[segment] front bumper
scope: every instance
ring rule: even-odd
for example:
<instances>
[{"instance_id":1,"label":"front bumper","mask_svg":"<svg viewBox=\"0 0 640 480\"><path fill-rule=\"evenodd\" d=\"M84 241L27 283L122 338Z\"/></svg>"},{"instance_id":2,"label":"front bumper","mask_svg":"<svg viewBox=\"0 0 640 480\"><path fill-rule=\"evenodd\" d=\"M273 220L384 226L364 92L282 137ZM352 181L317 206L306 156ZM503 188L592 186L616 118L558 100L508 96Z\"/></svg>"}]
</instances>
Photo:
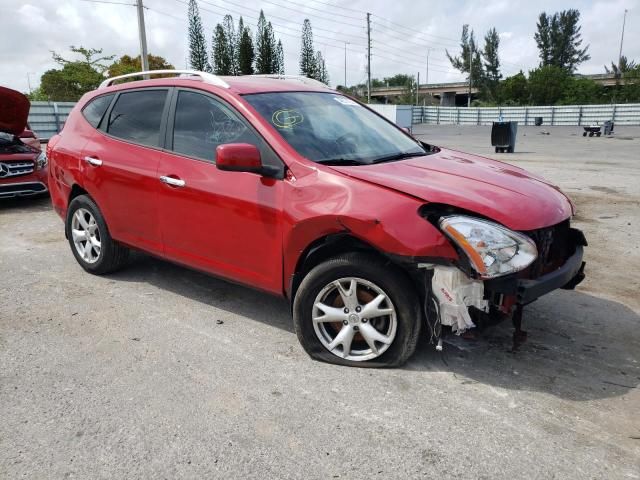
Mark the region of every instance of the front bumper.
<instances>
[{"instance_id":1,"label":"front bumper","mask_svg":"<svg viewBox=\"0 0 640 480\"><path fill-rule=\"evenodd\" d=\"M570 255L564 264L555 270L534 279L516 278L511 276L485 281L485 291L489 294L493 294L509 296L515 296L518 304L525 305L550 292L557 289L573 289L585 278L584 271L585 263L583 259L583 247L588 244L582 232L576 229L571 229L571 234L575 247L574 253Z\"/></svg>"},{"instance_id":2,"label":"front bumper","mask_svg":"<svg viewBox=\"0 0 640 480\"><path fill-rule=\"evenodd\" d=\"M44 168L29 174L0 181L0 198L20 197L36 195L48 192L48 176L47 167Z\"/></svg>"}]
</instances>

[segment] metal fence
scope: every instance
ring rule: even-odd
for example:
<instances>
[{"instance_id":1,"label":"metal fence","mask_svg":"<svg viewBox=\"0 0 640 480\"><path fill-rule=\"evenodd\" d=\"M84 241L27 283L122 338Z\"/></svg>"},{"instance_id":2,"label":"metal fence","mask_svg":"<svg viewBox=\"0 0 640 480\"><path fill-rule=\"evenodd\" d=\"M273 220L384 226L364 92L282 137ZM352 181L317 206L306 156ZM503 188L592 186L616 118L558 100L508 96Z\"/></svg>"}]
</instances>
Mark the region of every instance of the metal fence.
<instances>
[{"instance_id":1,"label":"metal fence","mask_svg":"<svg viewBox=\"0 0 640 480\"><path fill-rule=\"evenodd\" d=\"M59 132L63 127L70 112L75 104L74 102L45 102L37 101L31 103L31 108L29 114L28 121L32 130L36 133L39 138L43 139L47 139Z\"/></svg>"},{"instance_id":2,"label":"metal fence","mask_svg":"<svg viewBox=\"0 0 640 480\"><path fill-rule=\"evenodd\" d=\"M605 120L613 120L615 124L624 125L640 126L640 104L617 104L613 105L554 106L504 107L480 108L427 106L421 107L413 106L413 124L448 124L471 125L490 125L493 121L497 121L501 114L504 121L516 121L522 125L534 125L535 117L542 117L544 125L558 126L562 125L573 126L588 125L594 123L602 124Z\"/></svg>"},{"instance_id":3,"label":"metal fence","mask_svg":"<svg viewBox=\"0 0 640 480\"><path fill-rule=\"evenodd\" d=\"M605 121L612 120L619 125L640 126L640 104L617 104L613 105L551 106L471 108L464 107L414 106L412 113L413 124L448 124L471 125L489 125L498 119L501 114L505 121L516 121L522 125L534 125L535 117L542 117L544 125L558 125L577 126L595 123L601 124ZM32 102L28 120L31 127L41 139L47 139L60 131L75 103L71 102Z\"/></svg>"}]
</instances>

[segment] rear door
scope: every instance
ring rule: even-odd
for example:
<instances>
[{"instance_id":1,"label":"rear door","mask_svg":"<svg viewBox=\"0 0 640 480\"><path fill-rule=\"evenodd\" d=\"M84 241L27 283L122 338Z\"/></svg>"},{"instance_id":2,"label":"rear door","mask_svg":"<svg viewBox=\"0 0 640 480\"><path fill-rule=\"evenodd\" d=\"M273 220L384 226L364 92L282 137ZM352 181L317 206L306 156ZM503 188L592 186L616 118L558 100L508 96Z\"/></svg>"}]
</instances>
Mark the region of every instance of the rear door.
<instances>
[{"instance_id":1,"label":"rear door","mask_svg":"<svg viewBox=\"0 0 640 480\"><path fill-rule=\"evenodd\" d=\"M160 218L166 257L191 266L275 293L282 293L282 245L281 220L283 184L281 180L250 173L219 171L215 165L215 152L218 145L229 143L248 143L256 145L260 150L263 163L278 166L284 173L284 165L262 138L235 109L211 94L191 89L175 89L167 131L167 152L163 153L157 176L172 179L160 187L159 202Z\"/></svg>"},{"instance_id":2,"label":"rear door","mask_svg":"<svg viewBox=\"0 0 640 480\"><path fill-rule=\"evenodd\" d=\"M119 93L100 122L99 128L84 148L83 156L87 188L94 197L106 219L111 235L118 240L154 253L161 254L163 249L158 219L158 192L160 185L157 175L159 161L164 139L169 101L169 88L145 88L136 90L127 90Z\"/></svg>"}]
</instances>

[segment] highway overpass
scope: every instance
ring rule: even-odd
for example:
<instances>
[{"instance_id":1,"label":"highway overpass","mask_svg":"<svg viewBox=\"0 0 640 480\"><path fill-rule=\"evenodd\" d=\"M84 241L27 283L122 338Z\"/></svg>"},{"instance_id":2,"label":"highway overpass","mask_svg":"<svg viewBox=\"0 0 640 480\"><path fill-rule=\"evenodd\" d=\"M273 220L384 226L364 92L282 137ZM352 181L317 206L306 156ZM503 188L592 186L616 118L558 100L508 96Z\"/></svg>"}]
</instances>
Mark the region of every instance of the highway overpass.
<instances>
[{"instance_id":1,"label":"highway overpass","mask_svg":"<svg viewBox=\"0 0 640 480\"><path fill-rule=\"evenodd\" d=\"M419 87L419 95L430 95L439 101L441 106L454 106L463 104L466 100L469 90L468 82L449 82L451 83L421 84ZM377 87L372 89L371 93L371 97L380 100L387 100L392 103L395 98L403 94L405 90L402 86L392 86L390 87ZM616 77L612 74L593 74L591 75L579 75L580 77L589 78L607 87L616 85ZM473 97L477 95L478 89L472 86L471 92Z\"/></svg>"}]
</instances>

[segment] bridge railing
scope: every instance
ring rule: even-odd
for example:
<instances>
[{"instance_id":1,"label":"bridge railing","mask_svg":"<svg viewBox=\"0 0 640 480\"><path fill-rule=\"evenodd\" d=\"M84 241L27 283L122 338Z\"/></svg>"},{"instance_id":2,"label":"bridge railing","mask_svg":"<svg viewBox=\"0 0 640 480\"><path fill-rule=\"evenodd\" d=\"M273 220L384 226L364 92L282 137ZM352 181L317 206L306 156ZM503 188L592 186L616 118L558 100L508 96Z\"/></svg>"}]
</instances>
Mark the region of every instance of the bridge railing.
<instances>
[{"instance_id":1,"label":"bridge railing","mask_svg":"<svg viewBox=\"0 0 640 480\"><path fill-rule=\"evenodd\" d=\"M612 120L619 125L627 125L640 126L640 104L616 104L612 105L583 105L549 106L505 107L463 107L413 106L413 124L446 124L469 125L489 125L502 115L504 121L516 121L522 125L534 125L535 117L542 117L544 125L553 126L557 125L578 126L596 123L601 124L605 121Z\"/></svg>"}]
</instances>

